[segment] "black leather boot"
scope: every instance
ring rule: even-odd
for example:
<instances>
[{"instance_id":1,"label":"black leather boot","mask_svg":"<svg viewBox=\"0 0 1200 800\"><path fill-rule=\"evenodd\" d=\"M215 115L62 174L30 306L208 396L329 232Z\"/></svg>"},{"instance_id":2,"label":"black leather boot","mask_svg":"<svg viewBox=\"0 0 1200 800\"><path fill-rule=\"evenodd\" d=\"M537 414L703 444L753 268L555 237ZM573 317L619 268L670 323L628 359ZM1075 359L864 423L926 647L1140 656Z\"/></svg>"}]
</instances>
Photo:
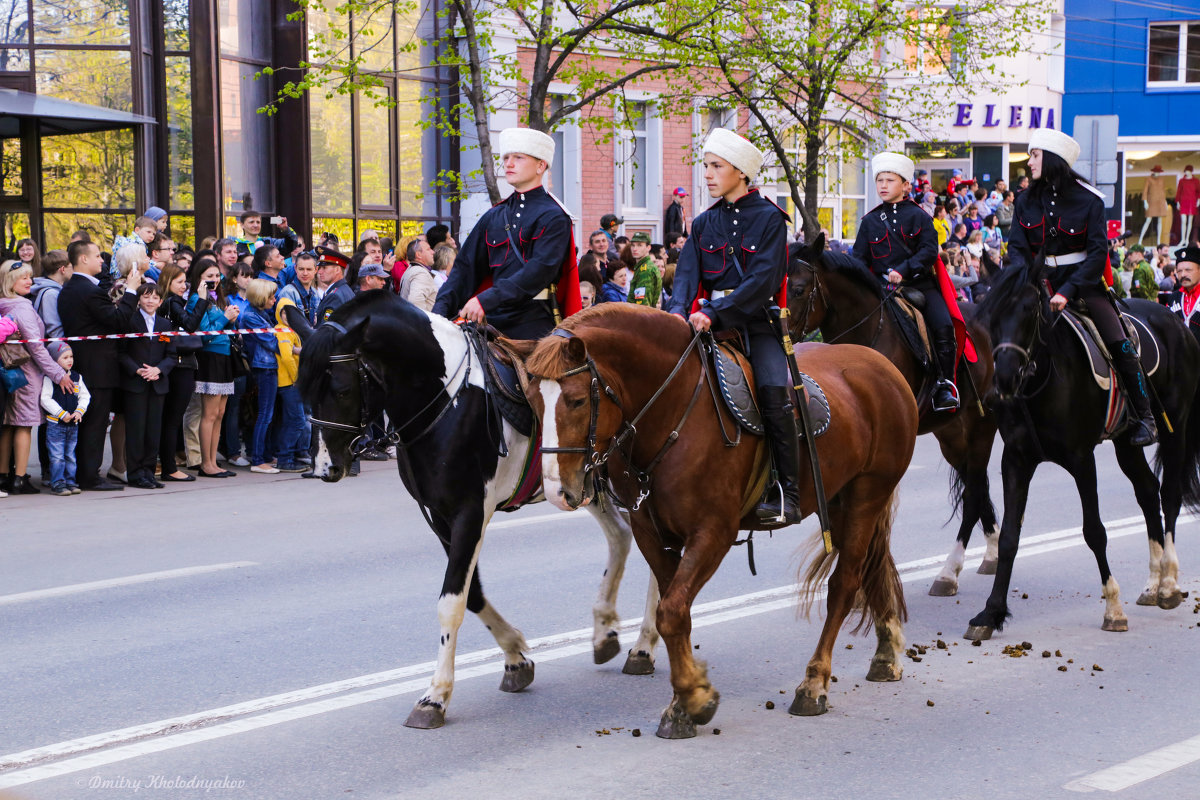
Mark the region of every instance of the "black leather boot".
<instances>
[{"instance_id":1,"label":"black leather boot","mask_svg":"<svg viewBox=\"0 0 1200 800\"><path fill-rule=\"evenodd\" d=\"M773 523L784 517L784 524L794 524L802 520L797 484L799 468L799 444L797 426L794 410L786 387L762 387L757 394L767 440L770 446L779 486L782 491L782 499L774 485L769 485L763 499L755 508L756 519L764 523Z\"/></svg>"},{"instance_id":2,"label":"black leather boot","mask_svg":"<svg viewBox=\"0 0 1200 800\"><path fill-rule=\"evenodd\" d=\"M0 473L0 491L9 494L13 493L13 473Z\"/></svg>"},{"instance_id":3,"label":"black leather boot","mask_svg":"<svg viewBox=\"0 0 1200 800\"><path fill-rule=\"evenodd\" d=\"M1157 439L1157 430L1143 372L1138 358L1130 341L1126 339L1106 345L1111 353L1114 370L1132 406L1133 415L1136 419L1129 440L1133 446L1142 447L1155 443Z\"/></svg>"},{"instance_id":4,"label":"black leather boot","mask_svg":"<svg viewBox=\"0 0 1200 800\"><path fill-rule=\"evenodd\" d=\"M938 379L933 391L932 407L935 412L956 411L960 405L959 394L953 381L957 351L957 344L952 329L935 333L933 343Z\"/></svg>"}]
</instances>

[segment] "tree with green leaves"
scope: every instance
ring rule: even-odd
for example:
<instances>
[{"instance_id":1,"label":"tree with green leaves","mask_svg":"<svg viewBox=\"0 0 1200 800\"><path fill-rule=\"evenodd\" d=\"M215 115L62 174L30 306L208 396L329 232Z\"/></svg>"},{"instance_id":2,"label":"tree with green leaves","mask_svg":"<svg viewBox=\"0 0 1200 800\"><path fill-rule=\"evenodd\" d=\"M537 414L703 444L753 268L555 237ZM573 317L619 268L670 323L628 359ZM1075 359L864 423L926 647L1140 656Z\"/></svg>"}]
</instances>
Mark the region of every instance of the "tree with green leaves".
<instances>
[{"instance_id":1,"label":"tree with green leaves","mask_svg":"<svg viewBox=\"0 0 1200 800\"><path fill-rule=\"evenodd\" d=\"M1049 10L1044 0L970 0L949 8L935 0L831 0L734 0L672 0L676 13L705 21L686 36L660 45L660 57L682 64L675 100L690 107L696 96L711 98L714 103L749 111L748 136L768 154L768 162L780 169L809 240L818 233L819 181L835 135L844 155L860 157L877 142L919 136L957 91L1003 90L1016 84L1001 68L1003 58L1029 52L1030 33L1048 30Z\"/></svg>"},{"instance_id":2,"label":"tree with green leaves","mask_svg":"<svg viewBox=\"0 0 1200 800\"><path fill-rule=\"evenodd\" d=\"M427 97L428 114L423 124L434 127L444 136L463 136L478 143L482 165L494 164L488 121L499 109L517 109L521 123L540 131L552 132L579 112L587 116L589 124L602 129L632 122L628 114L593 114L599 103L609 100L619 104L622 92L641 77L679 70L680 63L655 54L656 44L682 41L721 12L716 2L699 17L667 13L667 0L448 0L441 12L444 33L430 44L433 55L431 66L453 69L461 102L451 103L440 97ZM387 73L372 69L367 56L378 27L370 24L316 28L309 24L309 58L299 66L303 74L283 84L273 105L309 92L342 93L357 92L379 103L392 102L382 90ZM392 19L409 0L349 0L331 9L324 0L299 0L302 14L334 14L349 19ZM439 187L461 197L481 176L493 203L501 200L495 170L484 168L471 175L438 175ZM570 98L552 98L551 86L565 83L573 88Z\"/></svg>"}]
</instances>

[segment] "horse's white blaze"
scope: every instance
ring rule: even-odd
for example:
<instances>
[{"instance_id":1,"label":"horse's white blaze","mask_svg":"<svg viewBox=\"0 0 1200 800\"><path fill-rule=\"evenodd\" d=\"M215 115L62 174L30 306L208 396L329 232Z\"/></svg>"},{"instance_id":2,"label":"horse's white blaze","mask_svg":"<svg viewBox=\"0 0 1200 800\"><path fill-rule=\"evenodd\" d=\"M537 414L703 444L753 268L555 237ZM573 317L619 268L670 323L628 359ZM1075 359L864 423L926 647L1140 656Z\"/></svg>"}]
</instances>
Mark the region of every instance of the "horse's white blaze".
<instances>
[{"instance_id":1,"label":"horse's white blaze","mask_svg":"<svg viewBox=\"0 0 1200 800\"><path fill-rule=\"evenodd\" d=\"M561 385L556 381L543 379L539 384L544 408L541 430L543 447L555 448L559 446L556 412L561 393ZM550 453L542 455L542 473L544 493L547 499L556 507L565 511L573 510L565 501L562 495L561 481L557 454Z\"/></svg>"},{"instance_id":2,"label":"horse's white blaze","mask_svg":"<svg viewBox=\"0 0 1200 800\"><path fill-rule=\"evenodd\" d=\"M965 562L965 549L961 541L956 540L955 544L949 553L942 569L938 576L937 581L947 581L957 586L958 582L958 577L962 569Z\"/></svg>"},{"instance_id":3,"label":"horse's white blaze","mask_svg":"<svg viewBox=\"0 0 1200 800\"><path fill-rule=\"evenodd\" d=\"M1121 603L1119 586L1114 576L1110 575L1103 588L1103 595L1105 602L1105 618L1113 620L1125 620L1126 616Z\"/></svg>"},{"instance_id":4,"label":"horse's white blaze","mask_svg":"<svg viewBox=\"0 0 1200 800\"><path fill-rule=\"evenodd\" d=\"M323 431L318 433L318 449L313 464L313 471L315 476L321 478L325 477L329 474L329 470L332 465L332 461L325 440Z\"/></svg>"},{"instance_id":5,"label":"horse's white blaze","mask_svg":"<svg viewBox=\"0 0 1200 800\"><path fill-rule=\"evenodd\" d=\"M442 379L448 393L452 396L461 387L466 368L465 358L470 365L469 384L483 389L485 387L482 367L475 353L470 350L462 330L454 323L438 315L426 312L430 319L434 336L443 352L445 361L445 374Z\"/></svg>"}]
</instances>

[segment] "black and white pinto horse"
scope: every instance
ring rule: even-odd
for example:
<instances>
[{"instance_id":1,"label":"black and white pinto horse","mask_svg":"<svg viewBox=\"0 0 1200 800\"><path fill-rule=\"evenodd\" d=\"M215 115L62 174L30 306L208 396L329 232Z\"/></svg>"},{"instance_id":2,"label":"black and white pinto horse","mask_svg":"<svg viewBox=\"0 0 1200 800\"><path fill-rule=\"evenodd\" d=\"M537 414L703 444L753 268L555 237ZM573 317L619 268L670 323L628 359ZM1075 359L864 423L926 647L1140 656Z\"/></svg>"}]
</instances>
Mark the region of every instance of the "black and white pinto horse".
<instances>
[{"instance_id":1,"label":"black and white pinto horse","mask_svg":"<svg viewBox=\"0 0 1200 800\"><path fill-rule=\"evenodd\" d=\"M1065 321L1050 310L1043 266L1011 267L1003 271L979 307L979 317L990 331L995 364L992 404L1004 445L1002 460L1004 510L999 543L999 562L993 588L984 610L970 620L966 639L988 639L1010 616L1007 597L1030 485L1038 464L1048 461L1063 467L1073 476L1082 503L1084 539L1097 560L1105 605L1103 630L1126 631L1129 624L1106 555L1107 535L1099 510L1094 449L1104 436L1109 394L1098 386L1078 340ZM1141 449L1128 443L1129 432L1115 432L1113 443L1119 467L1132 484L1145 521L1149 545L1149 578L1137 604L1174 608L1181 603L1174 532L1181 505L1200 506L1200 347L1180 319L1158 303L1134 299L1128 303L1129 311L1157 340L1160 363L1148 380L1156 412L1159 436L1155 465L1161 472L1161 486Z\"/></svg>"},{"instance_id":2,"label":"black and white pinto horse","mask_svg":"<svg viewBox=\"0 0 1200 800\"><path fill-rule=\"evenodd\" d=\"M429 314L384 290L362 292L314 331L303 346L298 383L320 437L313 471L327 482L343 478L370 424L387 411L403 483L421 507L449 558L437 607L440 635L437 663L429 689L417 702L405 725L418 728L441 727L453 688L456 639L466 610L472 611L492 633L506 660L501 690L516 693L532 683L535 671L524 636L498 613L484 596L477 564L485 530L493 514L516 492L531 441L494 412L485 388L484 366L465 329L437 315ZM608 541L608 560L594 607L593 652L595 663L604 663L620 652L616 598L632 539L629 521L609 504L599 502L590 507ZM640 637L630 652L625 672L641 674L653 672L653 653L658 637L654 624L659 592L651 578Z\"/></svg>"}]
</instances>

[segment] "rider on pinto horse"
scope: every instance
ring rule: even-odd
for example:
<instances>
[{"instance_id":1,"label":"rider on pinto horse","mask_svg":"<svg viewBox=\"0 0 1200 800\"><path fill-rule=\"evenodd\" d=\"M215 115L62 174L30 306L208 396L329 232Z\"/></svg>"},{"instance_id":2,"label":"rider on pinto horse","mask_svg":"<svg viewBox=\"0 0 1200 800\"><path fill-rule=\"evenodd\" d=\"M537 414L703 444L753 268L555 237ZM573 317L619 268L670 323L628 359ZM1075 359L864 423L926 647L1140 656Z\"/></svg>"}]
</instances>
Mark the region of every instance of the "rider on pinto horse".
<instances>
[{"instance_id":1,"label":"rider on pinto horse","mask_svg":"<svg viewBox=\"0 0 1200 800\"><path fill-rule=\"evenodd\" d=\"M934 411L953 411L959 407L959 396L954 381L958 353L952 314L941 290L935 268L938 255L937 234L929 215L909 197L910 182L915 170L914 161L899 153L883 152L872 158L872 171L881 203L863 216L852 254L875 275L895 287L903 283L921 292L926 297L923 312L933 347L938 380L933 392L932 407Z\"/></svg>"},{"instance_id":2,"label":"rider on pinto horse","mask_svg":"<svg viewBox=\"0 0 1200 800\"><path fill-rule=\"evenodd\" d=\"M433 311L452 320L457 316L476 323L489 323L507 337L515 339L538 339L550 332L560 318L576 312L581 308L571 217L559 201L543 188L543 180L553 161L556 147L552 138L543 132L522 128L510 128L500 132L499 143L506 180L514 190L510 196L483 214L460 250L448 278L439 292Z\"/></svg>"},{"instance_id":3,"label":"rider on pinto horse","mask_svg":"<svg viewBox=\"0 0 1200 800\"><path fill-rule=\"evenodd\" d=\"M741 329L758 391L757 395L782 494L782 515L790 525L801 520L798 489L799 453L797 426L788 390L792 382L783 345L772 323L786 279L788 215L751 185L762 165L763 155L752 143L732 131L716 128L704 143L704 167L709 194L718 201L694 219L692 232L679 256L670 311L688 320L696 331ZM765 501L754 510L758 519L771 522L780 516L781 504Z\"/></svg>"}]
</instances>

